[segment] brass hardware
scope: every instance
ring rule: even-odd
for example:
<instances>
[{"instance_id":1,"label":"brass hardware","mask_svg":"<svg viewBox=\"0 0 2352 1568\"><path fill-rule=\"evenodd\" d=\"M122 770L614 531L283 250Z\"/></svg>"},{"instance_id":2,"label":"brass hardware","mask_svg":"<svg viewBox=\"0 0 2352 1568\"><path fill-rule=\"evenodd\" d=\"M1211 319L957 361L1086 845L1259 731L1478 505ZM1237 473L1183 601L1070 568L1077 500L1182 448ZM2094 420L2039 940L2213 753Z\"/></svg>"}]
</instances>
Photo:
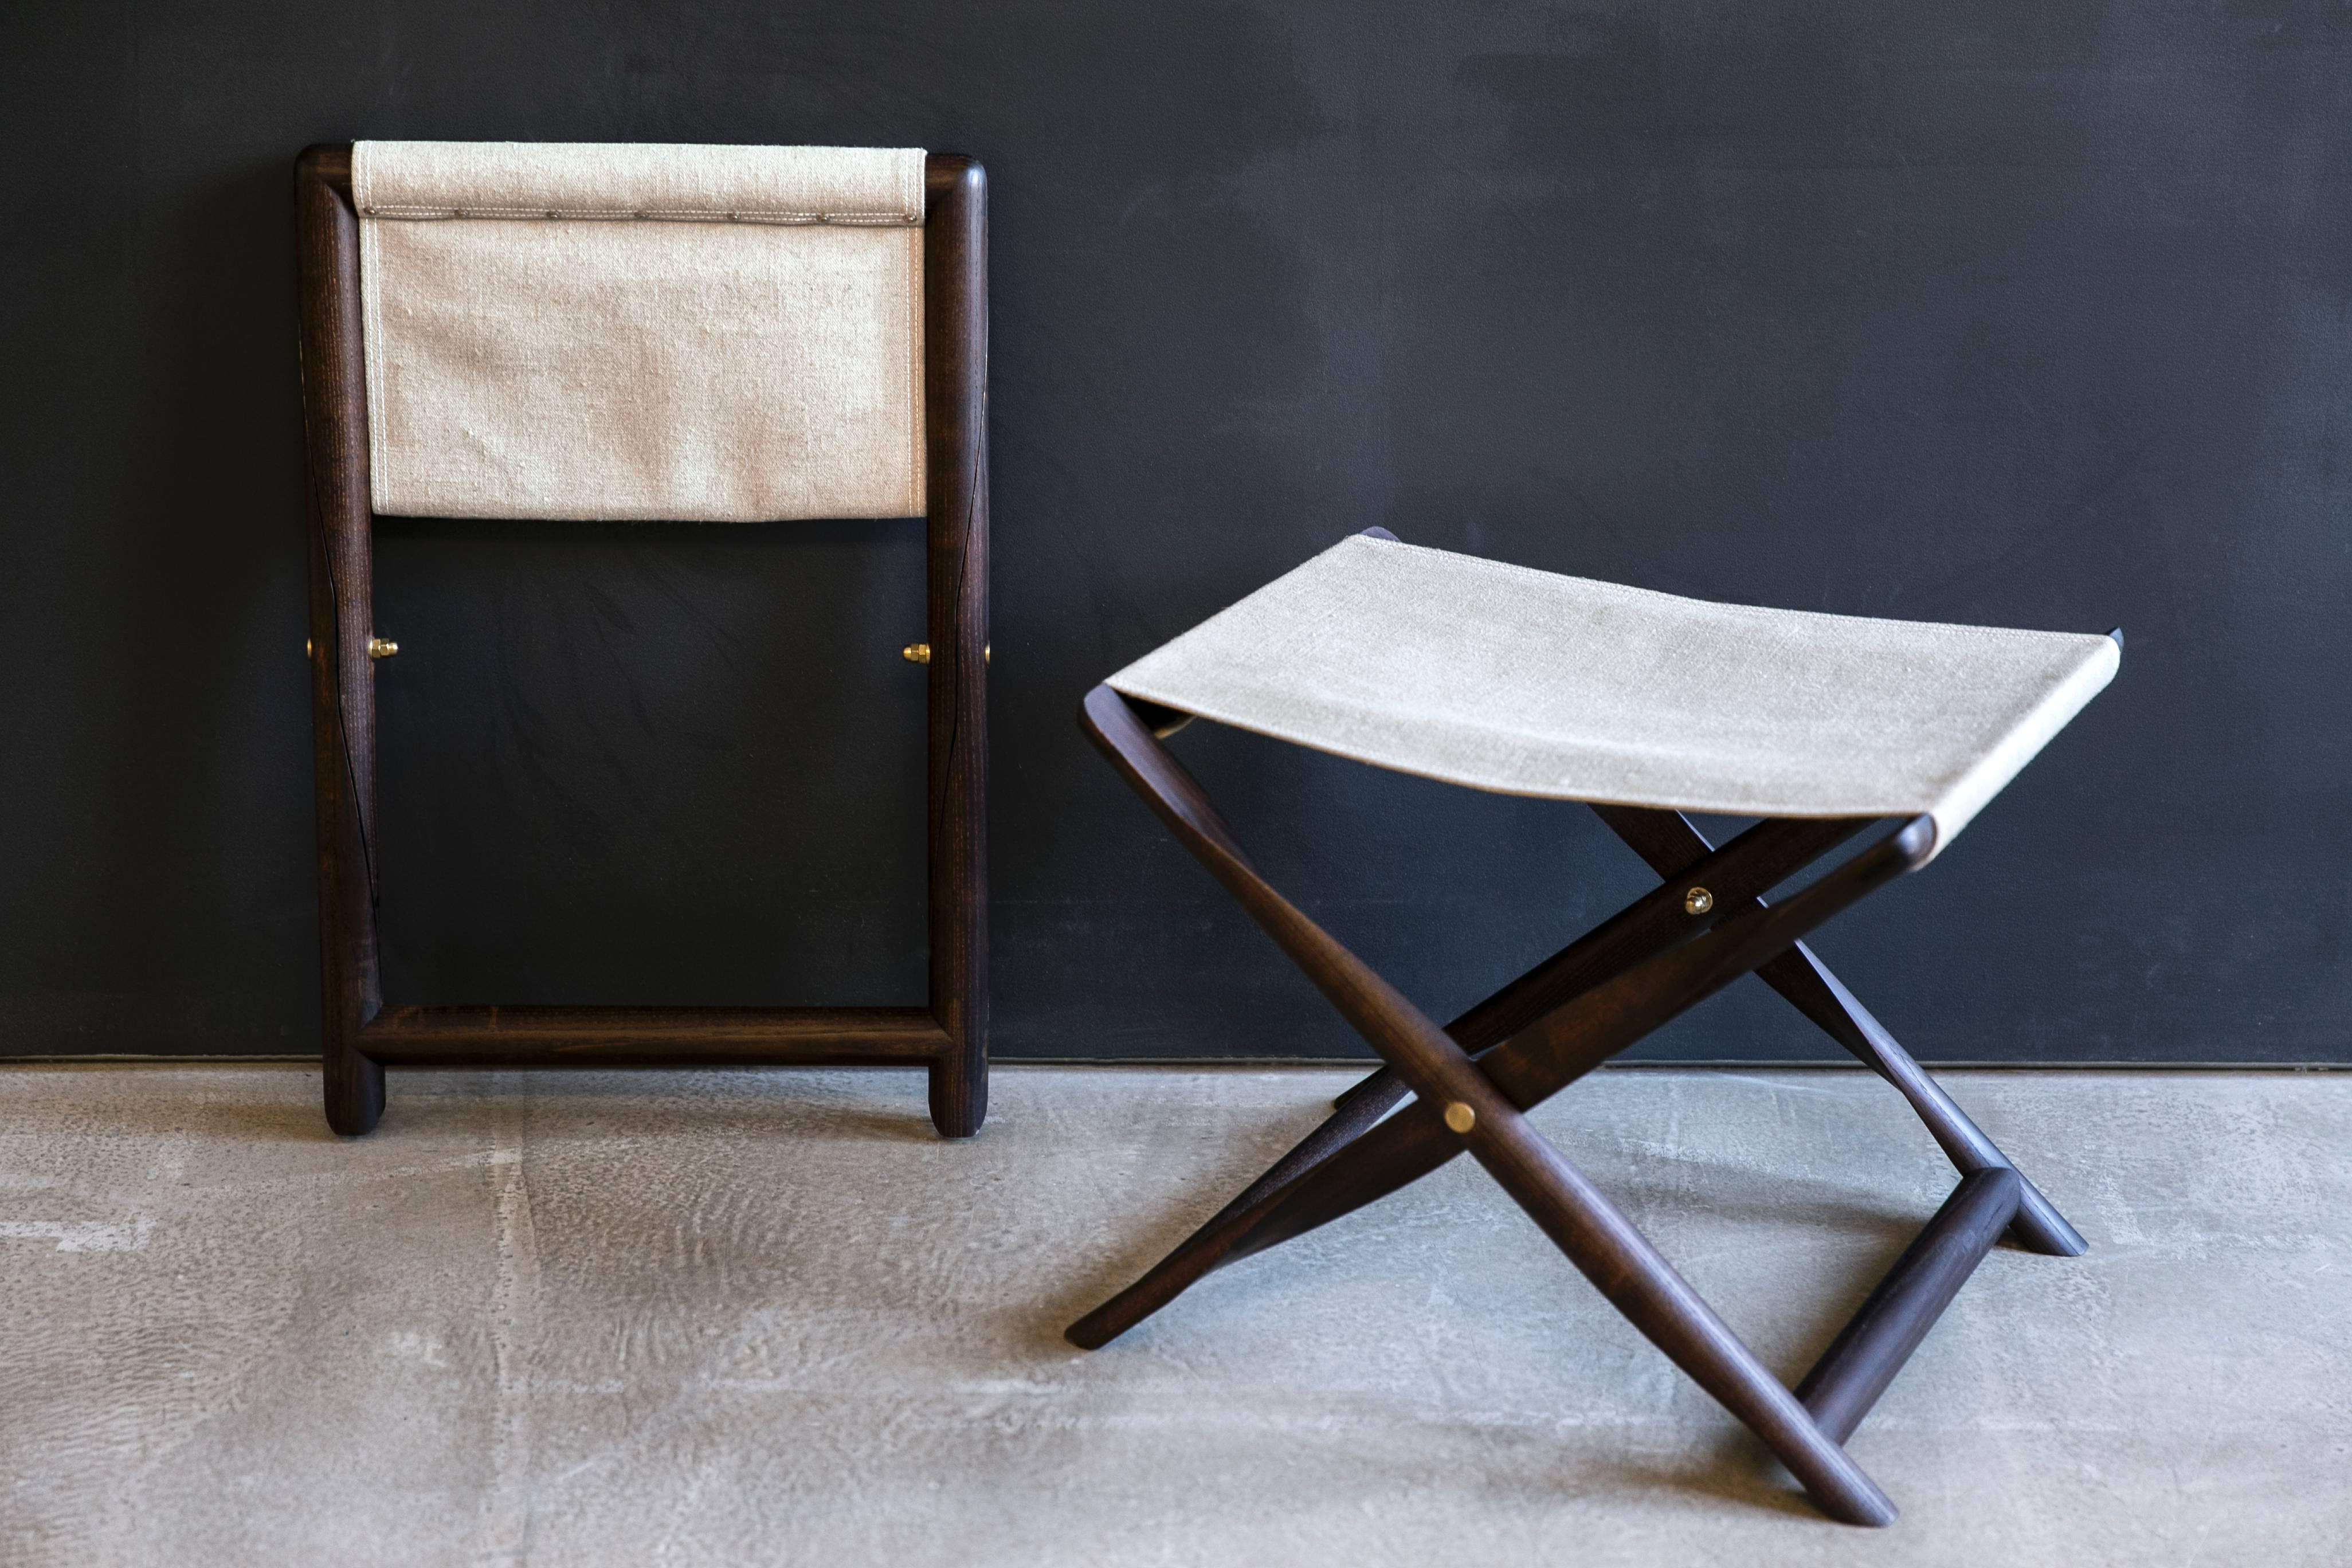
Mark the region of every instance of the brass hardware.
<instances>
[{"instance_id":1,"label":"brass hardware","mask_svg":"<svg viewBox=\"0 0 2352 1568\"><path fill-rule=\"evenodd\" d=\"M305 647L306 659L314 657L313 640L306 637Z\"/></svg>"},{"instance_id":2,"label":"brass hardware","mask_svg":"<svg viewBox=\"0 0 2352 1568\"><path fill-rule=\"evenodd\" d=\"M919 664L928 664L930 660L930 650L928 643L913 643L901 649L901 658L909 662ZM991 662L992 653L991 645L983 645L983 663Z\"/></svg>"},{"instance_id":3,"label":"brass hardware","mask_svg":"<svg viewBox=\"0 0 2352 1568\"><path fill-rule=\"evenodd\" d=\"M391 658L398 653L399 647L396 642L371 635L366 645L367 655L373 661Z\"/></svg>"},{"instance_id":4,"label":"brass hardware","mask_svg":"<svg viewBox=\"0 0 2352 1568\"><path fill-rule=\"evenodd\" d=\"M1456 1101L1448 1103L1444 1112L1444 1120L1447 1128L1457 1135L1466 1135L1475 1125L1475 1112L1474 1108L1465 1102Z\"/></svg>"},{"instance_id":5,"label":"brass hardware","mask_svg":"<svg viewBox=\"0 0 2352 1568\"><path fill-rule=\"evenodd\" d=\"M1685 894L1684 904L1686 913L1696 916L1708 912L1714 907L1714 898L1710 891L1703 887L1693 887Z\"/></svg>"}]
</instances>

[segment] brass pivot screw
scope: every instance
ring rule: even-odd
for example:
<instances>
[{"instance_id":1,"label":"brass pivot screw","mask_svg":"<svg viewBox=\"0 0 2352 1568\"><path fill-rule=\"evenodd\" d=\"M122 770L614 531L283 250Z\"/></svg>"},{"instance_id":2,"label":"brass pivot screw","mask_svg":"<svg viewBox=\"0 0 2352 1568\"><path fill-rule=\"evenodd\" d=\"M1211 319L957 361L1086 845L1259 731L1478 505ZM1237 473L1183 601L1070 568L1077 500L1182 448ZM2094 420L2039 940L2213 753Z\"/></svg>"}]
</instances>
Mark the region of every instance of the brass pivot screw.
<instances>
[{"instance_id":1,"label":"brass pivot screw","mask_svg":"<svg viewBox=\"0 0 2352 1568\"><path fill-rule=\"evenodd\" d=\"M1449 1130L1458 1135L1466 1135L1475 1125L1475 1112L1474 1108L1465 1102L1455 1101L1448 1103L1444 1111L1444 1121Z\"/></svg>"},{"instance_id":2,"label":"brass pivot screw","mask_svg":"<svg viewBox=\"0 0 2352 1568\"><path fill-rule=\"evenodd\" d=\"M910 663L927 665L930 659L930 648L927 642L916 642L906 646L901 651L901 658Z\"/></svg>"},{"instance_id":3,"label":"brass pivot screw","mask_svg":"<svg viewBox=\"0 0 2352 1568\"><path fill-rule=\"evenodd\" d=\"M380 660L393 657L400 651L396 642L371 635L367 642L366 652L371 660Z\"/></svg>"},{"instance_id":4,"label":"brass pivot screw","mask_svg":"<svg viewBox=\"0 0 2352 1568\"><path fill-rule=\"evenodd\" d=\"M1713 908L1715 900L1710 891L1703 887L1693 887L1685 893L1684 903L1686 913L1695 916L1706 914Z\"/></svg>"}]
</instances>

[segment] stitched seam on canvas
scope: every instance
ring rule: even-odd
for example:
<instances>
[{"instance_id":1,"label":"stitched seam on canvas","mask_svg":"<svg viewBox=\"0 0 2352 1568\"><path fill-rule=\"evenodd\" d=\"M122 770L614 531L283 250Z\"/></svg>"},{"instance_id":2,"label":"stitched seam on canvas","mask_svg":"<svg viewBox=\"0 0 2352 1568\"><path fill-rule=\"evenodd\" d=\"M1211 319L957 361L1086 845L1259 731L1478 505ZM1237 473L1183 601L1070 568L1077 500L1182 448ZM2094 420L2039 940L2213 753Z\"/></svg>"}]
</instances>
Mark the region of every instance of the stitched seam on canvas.
<instances>
[{"instance_id":1,"label":"stitched seam on canvas","mask_svg":"<svg viewBox=\"0 0 2352 1568\"><path fill-rule=\"evenodd\" d=\"M391 463L392 447L387 435L384 408L390 398L383 360L381 261L376 226L363 218L359 223L362 353L369 438L371 505L379 511L386 510L385 502L392 493Z\"/></svg>"},{"instance_id":2,"label":"stitched seam on canvas","mask_svg":"<svg viewBox=\"0 0 2352 1568\"><path fill-rule=\"evenodd\" d=\"M908 286L902 290L907 301L906 342L912 345L908 367L910 459L908 515L922 515L927 511L925 445L929 391L924 364L925 347L922 314L926 283L923 266L923 234L918 229L911 237L908 268Z\"/></svg>"},{"instance_id":3,"label":"stitched seam on canvas","mask_svg":"<svg viewBox=\"0 0 2352 1568\"><path fill-rule=\"evenodd\" d=\"M822 211L560 207L532 206L461 206L401 204L375 204L361 207L362 216L398 220L523 219L556 220L722 222L793 226L919 226L922 218L903 209L888 213Z\"/></svg>"},{"instance_id":4,"label":"stitched seam on canvas","mask_svg":"<svg viewBox=\"0 0 2352 1568\"><path fill-rule=\"evenodd\" d=\"M919 226L910 241L908 313L908 338L912 345L910 371L911 385L909 515L928 515L928 415L929 393L927 373L927 322L925 312L928 298L925 231ZM928 220L926 157L919 153L901 158L904 205L918 215L919 226Z\"/></svg>"}]
</instances>

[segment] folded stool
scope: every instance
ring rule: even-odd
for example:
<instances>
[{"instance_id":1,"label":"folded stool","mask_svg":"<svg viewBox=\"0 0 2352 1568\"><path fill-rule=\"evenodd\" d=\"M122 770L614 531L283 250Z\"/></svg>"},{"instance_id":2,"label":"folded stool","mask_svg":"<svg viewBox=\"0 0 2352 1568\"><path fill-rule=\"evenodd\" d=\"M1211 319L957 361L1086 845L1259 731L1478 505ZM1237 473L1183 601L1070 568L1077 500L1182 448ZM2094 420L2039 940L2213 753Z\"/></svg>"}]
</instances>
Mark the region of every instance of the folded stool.
<instances>
[{"instance_id":1,"label":"folded stool","mask_svg":"<svg viewBox=\"0 0 2352 1568\"><path fill-rule=\"evenodd\" d=\"M2116 673L2121 638L1889 621L1709 604L1407 545L1378 529L1349 538L1113 676L1085 698L1082 723L1114 765L1388 1064L1341 1097L1331 1118L1137 1282L1067 1330L1079 1347L1103 1346L1207 1273L1350 1213L1468 1152L1629 1321L1763 1440L1828 1515L1855 1524L1890 1523L1895 1508L1843 1445L2002 1233L2037 1253L2078 1256L2084 1241L1800 940L1832 915L1935 856ZM1615 1206L1530 1126L1524 1113L1714 992L1751 971L1903 1094L1962 1173L1950 1197L1793 1391L1775 1378ZM1484 790L1585 802L1664 879L1659 887L1442 1028L1266 883L1163 739L1197 716L1370 763ZM1875 824L1886 830L1782 902L1764 894ZM1683 814L1690 810L1763 818L1718 849Z\"/></svg>"},{"instance_id":2,"label":"folded stool","mask_svg":"<svg viewBox=\"0 0 2352 1568\"><path fill-rule=\"evenodd\" d=\"M988 1015L984 831L987 614L985 184L977 162L914 149L369 142L309 148L297 163L299 334L309 477L310 610L327 1119L338 1133L366 1133L383 1114L385 1068L832 1064L926 1069L933 1123L948 1137L975 1133L986 1114ZM928 638L906 652L928 668L929 997L920 1007L423 1006L384 1004L378 974L374 663L398 650L373 624L372 528L376 514L513 520L752 521L925 516Z\"/></svg>"}]
</instances>

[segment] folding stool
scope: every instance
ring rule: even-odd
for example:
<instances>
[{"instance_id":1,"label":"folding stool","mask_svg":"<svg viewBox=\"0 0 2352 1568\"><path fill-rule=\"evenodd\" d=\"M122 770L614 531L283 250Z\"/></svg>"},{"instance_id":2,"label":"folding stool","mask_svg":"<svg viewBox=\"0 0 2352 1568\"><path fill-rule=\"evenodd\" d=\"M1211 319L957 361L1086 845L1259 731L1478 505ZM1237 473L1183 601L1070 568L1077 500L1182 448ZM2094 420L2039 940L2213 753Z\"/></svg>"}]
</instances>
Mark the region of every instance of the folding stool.
<instances>
[{"instance_id":1,"label":"folding stool","mask_svg":"<svg viewBox=\"0 0 2352 1568\"><path fill-rule=\"evenodd\" d=\"M1765 1442L1826 1513L1847 1523L1890 1523L1895 1506L1844 1450L1846 1440L2002 1233L2037 1253L2078 1256L2084 1241L1800 940L1824 921L1935 855L2115 675L2122 637L1881 621L1710 604L1410 546L1377 528L1343 542L1111 677L1084 699L1082 724L1118 771L1388 1064L1339 1099L1332 1117L1134 1284L1068 1329L1071 1342L1097 1349L1157 1310L1204 1274L1350 1213L1468 1152L1629 1321ZM1524 1113L1733 980L1752 972L1902 1092L1962 1174L1949 1198L1793 1391L1772 1375L1604 1194L1532 1130ZM1585 802L1664 879L1659 887L1441 1028L1262 879L1194 779L1160 742L1195 717L1471 788ZM1875 823L1890 829L1781 902L1763 895ZM1683 814L1689 810L1762 818L1718 849Z\"/></svg>"},{"instance_id":2,"label":"folding stool","mask_svg":"<svg viewBox=\"0 0 2352 1568\"><path fill-rule=\"evenodd\" d=\"M977 162L908 149L362 142L307 149L297 164L299 333L309 476L310 607L328 1121L339 1133L365 1133L383 1114L385 1067L878 1065L927 1069L932 1121L948 1137L975 1133L986 1114L988 1015L984 834L987 600L985 184ZM906 655L928 665L929 1000L922 1007L386 1006L378 984L373 662L398 651L373 625L371 530L376 515L738 522L925 515L928 637Z\"/></svg>"}]
</instances>

